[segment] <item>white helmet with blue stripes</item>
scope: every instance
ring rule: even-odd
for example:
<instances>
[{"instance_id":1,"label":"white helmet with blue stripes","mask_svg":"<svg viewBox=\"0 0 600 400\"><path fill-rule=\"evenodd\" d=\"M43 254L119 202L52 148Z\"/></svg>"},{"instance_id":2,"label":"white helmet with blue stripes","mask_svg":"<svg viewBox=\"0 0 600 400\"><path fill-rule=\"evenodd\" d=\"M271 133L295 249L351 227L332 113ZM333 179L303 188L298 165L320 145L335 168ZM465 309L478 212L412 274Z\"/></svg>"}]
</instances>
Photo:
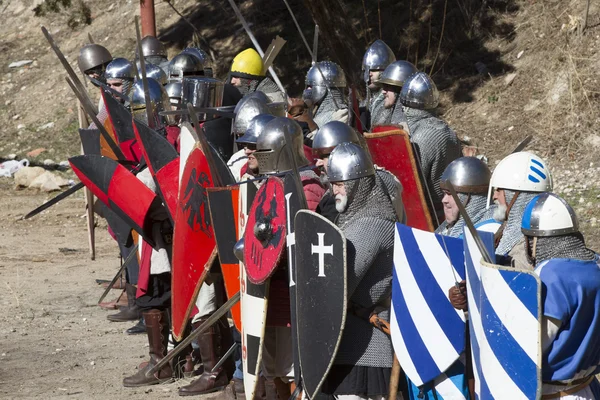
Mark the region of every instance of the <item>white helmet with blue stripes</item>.
<instances>
[{"instance_id":1,"label":"white helmet with blue stripes","mask_svg":"<svg viewBox=\"0 0 600 400\"><path fill-rule=\"evenodd\" d=\"M530 152L517 152L509 155L500 162L493 172L490 182L488 193L488 204L490 204L493 189L506 189L516 191L541 193L542 192L551 192L553 188L552 175L545 161L536 155Z\"/></svg>"},{"instance_id":2,"label":"white helmet with blue stripes","mask_svg":"<svg viewBox=\"0 0 600 400\"><path fill-rule=\"evenodd\" d=\"M563 198L551 193L542 193L531 200L526 207L523 215L521 228L524 235L536 237L543 237L564 235L579 232L579 227L576 215L572 207Z\"/></svg>"}]
</instances>

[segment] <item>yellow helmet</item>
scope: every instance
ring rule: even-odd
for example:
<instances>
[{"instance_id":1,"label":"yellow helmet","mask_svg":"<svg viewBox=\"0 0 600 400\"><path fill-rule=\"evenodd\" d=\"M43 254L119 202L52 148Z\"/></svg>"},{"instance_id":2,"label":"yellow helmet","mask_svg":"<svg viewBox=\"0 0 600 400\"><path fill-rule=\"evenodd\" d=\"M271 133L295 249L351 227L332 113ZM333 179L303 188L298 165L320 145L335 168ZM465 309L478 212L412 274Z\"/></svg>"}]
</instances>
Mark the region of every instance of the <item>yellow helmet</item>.
<instances>
[{"instance_id":1,"label":"yellow helmet","mask_svg":"<svg viewBox=\"0 0 600 400\"><path fill-rule=\"evenodd\" d=\"M256 79L265 76L264 65L261 57L253 48L249 48L236 55L236 56L233 60L230 72L230 75L243 78Z\"/></svg>"}]
</instances>

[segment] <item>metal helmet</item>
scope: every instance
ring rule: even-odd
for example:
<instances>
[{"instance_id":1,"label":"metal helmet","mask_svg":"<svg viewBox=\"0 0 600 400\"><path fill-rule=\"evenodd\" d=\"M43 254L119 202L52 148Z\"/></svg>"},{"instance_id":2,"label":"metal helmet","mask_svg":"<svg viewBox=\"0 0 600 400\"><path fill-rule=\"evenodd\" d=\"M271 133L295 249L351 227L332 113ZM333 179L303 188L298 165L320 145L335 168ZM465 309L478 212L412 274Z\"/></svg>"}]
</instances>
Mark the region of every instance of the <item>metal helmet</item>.
<instances>
[{"instance_id":1,"label":"metal helmet","mask_svg":"<svg viewBox=\"0 0 600 400\"><path fill-rule=\"evenodd\" d=\"M133 80L135 77L133 69L133 65L127 59L123 58L115 58L107 65L105 73L105 79L120 79Z\"/></svg>"},{"instance_id":2,"label":"metal helmet","mask_svg":"<svg viewBox=\"0 0 600 400\"><path fill-rule=\"evenodd\" d=\"M241 137L236 140L237 143L246 144L256 144L257 139L264 130L267 124L271 121L277 117L270 114L261 114L252 118L245 132Z\"/></svg>"},{"instance_id":3,"label":"metal helmet","mask_svg":"<svg viewBox=\"0 0 600 400\"><path fill-rule=\"evenodd\" d=\"M270 174L283 172L292 170L295 162L298 168L308 165L309 163L304 154L303 145L304 147L302 129L296 121L285 117L276 117L265 126L263 131L256 141L257 148L254 155L258 162L259 166L259 170L261 174Z\"/></svg>"},{"instance_id":4,"label":"metal helmet","mask_svg":"<svg viewBox=\"0 0 600 400\"><path fill-rule=\"evenodd\" d=\"M152 117L155 124L155 129L159 129L164 127L168 120L160 116L160 112L170 110L169 102L169 98L164 86L154 79L148 77L147 81L150 100L149 100L152 105L153 115ZM137 80L133 85L131 100L130 104L134 118L150 125L147 117L146 108L146 101L144 91L143 80Z\"/></svg>"},{"instance_id":5,"label":"metal helmet","mask_svg":"<svg viewBox=\"0 0 600 400\"><path fill-rule=\"evenodd\" d=\"M156 65L148 62L145 62L146 77L153 79L157 81L163 85L166 85L168 82L167 76L163 69ZM136 62L138 73L138 79L141 79L141 64L139 60Z\"/></svg>"},{"instance_id":6,"label":"metal helmet","mask_svg":"<svg viewBox=\"0 0 600 400\"><path fill-rule=\"evenodd\" d=\"M328 162L327 174L330 182L340 182L352 180L374 175L375 169L369 153L357 144L345 142L338 145L334 149L330 154Z\"/></svg>"},{"instance_id":7,"label":"metal helmet","mask_svg":"<svg viewBox=\"0 0 600 400\"><path fill-rule=\"evenodd\" d=\"M408 107L427 110L436 108L439 103L439 92L433 80L425 72L417 72L407 79L400 93L400 100L402 104Z\"/></svg>"},{"instance_id":8,"label":"metal helmet","mask_svg":"<svg viewBox=\"0 0 600 400\"><path fill-rule=\"evenodd\" d=\"M444 190L449 190L448 182L451 183L457 192L462 193L485 194L488 189L491 176L491 172L487 164L476 157L462 157L453 161L447 166L440 179L440 188Z\"/></svg>"},{"instance_id":9,"label":"metal helmet","mask_svg":"<svg viewBox=\"0 0 600 400\"><path fill-rule=\"evenodd\" d=\"M374 70L383 70L396 60L396 58L391 48L386 43L379 39L378 39L372 43L365 53L362 62L363 77L365 82L369 82L369 71Z\"/></svg>"},{"instance_id":10,"label":"metal helmet","mask_svg":"<svg viewBox=\"0 0 600 400\"><path fill-rule=\"evenodd\" d=\"M96 44L87 44L81 48L78 58L78 65L80 69L83 73L100 67L111 62L113 58L110 52L104 47L100 45Z\"/></svg>"},{"instance_id":11,"label":"metal helmet","mask_svg":"<svg viewBox=\"0 0 600 400\"><path fill-rule=\"evenodd\" d=\"M236 136L240 136L245 134L253 118L261 114L271 114L269 107L259 96L247 96L240 100L234 109L235 116L232 123L232 133Z\"/></svg>"},{"instance_id":12,"label":"metal helmet","mask_svg":"<svg viewBox=\"0 0 600 400\"><path fill-rule=\"evenodd\" d=\"M488 208L490 203L493 188L502 189L507 189L515 191L534 192L548 192L552 191L553 187L552 175L545 162L541 158L534 154L529 152L518 152L509 155L502 160L500 162L494 170L490 180L488 192Z\"/></svg>"},{"instance_id":13,"label":"metal helmet","mask_svg":"<svg viewBox=\"0 0 600 400\"><path fill-rule=\"evenodd\" d=\"M382 72L379 78L375 83L379 85L389 85L399 87L398 91L400 91L407 80L410 77L418 71L416 67L411 63L407 61L403 60L399 60L392 63Z\"/></svg>"},{"instance_id":14,"label":"metal helmet","mask_svg":"<svg viewBox=\"0 0 600 400\"><path fill-rule=\"evenodd\" d=\"M244 250L245 244L243 236L238 242L234 245L233 250L235 256L239 261L244 262Z\"/></svg>"},{"instance_id":15,"label":"metal helmet","mask_svg":"<svg viewBox=\"0 0 600 400\"><path fill-rule=\"evenodd\" d=\"M182 81L182 104L190 103L194 108L211 108L223 106L224 83L218 79L201 76L197 76L193 77L185 77ZM198 113L199 120L206 120L210 114L204 113Z\"/></svg>"},{"instance_id":16,"label":"metal helmet","mask_svg":"<svg viewBox=\"0 0 600 400\"><path fill-rule=\"evenodd\" d=\"M230 75L236 77L252 79L258 79L265 76L264 65L262 58L254 49L250 48L237 54L233 60L230 71Z\"/></svg>"},{"instance_id":17,"label":"metal helmet","mask_svg":"<svg viewBox=\"0 0 600 400\"><path fill-rule=\"evenodd\" d=\"M198 58L202 63L204 67L204 75L207 76L212 77L213 75L212 61L208 54L203 50L199 48L193 47L188 47L183 50L180 54L190 54Z\"/></svg>"},{"instance_id":18,"label":"metal helmet","mask_svg":"<svg viewBox=\"0 0 600 400\"><path fill-rule=\"evenodd\" d=\"M536 237L544 237L564 235L579 232L579 226L577 217L572 207L563 198L551 193L542 193L531 200L526 207L522 219L521 229L524 235Z\"/></svg>"},{"instance_id":19,"label":"metal helmet","mask_svg":"<svg viewBox=\"0 0 600 400\"><path fill-rule=\"evenodd\" d=\"M204 65L202 61L197 57L189 53L180 53L172 59L169 63L169 79L181 79L188 76L204 76Z\"/></svg>"},{"instance_id":20,"label":"metal helmet","mask_svg":"<svg viewBox=\"0 0 600 400\"><path fill-rule=\"evenodd\" d=\"M329 61L322 61L316 63L308 70L305 81L307 88L303 94L303 98L315 104L320 103L327 94L327 89L335 87L340 88L346 87L346 80L344 71L336 63Z\"/></svg>"},{"instance_id":21,"label":"metal helmet","mask_svg":"<svg viewBox=\"0 0 600 400\"><path fill-rule=\"evenodd\" d=\"M177 104L177 105L181 103L182 95L182 83L180 82L169 82L165 87L165 89L168 95L171 104Z\"/></svg>"},{"instance_id":22,"label":"metal helmet","mask_svg":"<svg viewBox=\"0 0 600 400\"><path fill-rule=\"evenodd\" d=\"M162 57L167 58L167 51L165 47L156 37L152 36L145 36L141 41L143 57ZM137 54L137 46L136 48L136 56Z\"/></svg>"},{"instance_id":23,"label":"metal helmet","mask_svg":"<svg viewBox=\"0 0 600 400\"><path fill-rule=\"evenodd\" d=\"M337 145L348 142L360 145L358 134L352 127L340 121L330 121L318 129L318 130L313 139L312 152L315 157L321 157L329 155Z\"/></svg>"}]
</instances>

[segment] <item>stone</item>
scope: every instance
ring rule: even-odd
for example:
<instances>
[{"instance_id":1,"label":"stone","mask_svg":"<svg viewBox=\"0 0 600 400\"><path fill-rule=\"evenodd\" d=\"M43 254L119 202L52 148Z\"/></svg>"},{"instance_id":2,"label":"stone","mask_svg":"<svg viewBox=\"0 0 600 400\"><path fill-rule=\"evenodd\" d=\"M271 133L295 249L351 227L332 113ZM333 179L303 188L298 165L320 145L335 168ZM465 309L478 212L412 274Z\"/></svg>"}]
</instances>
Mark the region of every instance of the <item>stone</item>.
<instances>
[{"instance_id":1,"label":"stone","mask_svg":"<svg viewBox=\"0 0 600 400\"><path fill-rule=\"evenodd\" d=\"M21 187L29 187L34 180L38 177L46 172L43 168L39 167L23 167L18 171L14 174L14 178L16 186Z\"/></svg>"},{"instance_id":2,"label":"stone","mask_svg":"<svg viewBox=\"0 0 600 400\"><path fill-rule=\"evenodd\" d=\"M49 159L45 159L43 162L44 165L47 166L52 166L56 164L53 160Z\"/></svg>"},{"instance_id":3,"label":"stone","mask_svg":"<svg viewBox=\"0 0 600 400\"><path fill-rule=\"evenodd\" d=\"M23 124L19 124L18 126L17 124L17 129L20 130L24 129L27 127Z\"/></svg>"},{"instance_id":4,"label":"stone","mask_svg":"<svg viewBox=\"0 0 600 400\"><path fill-rule=\"evenodd\" d=\"M564 70L557 75L555 82L553 86L548 93L548 96L546 100L549 105L554 105L558 104L562 96L567 93L569 89L569 84L568 75Z\"/></svg>"},{"instance_id":5,"label":"stone","mask_svg":"<svg viewBox=\"0 0 600 400\"><path fill-rule=\"evenodd\" d=\"M504 79L504 82L505 86L508 86L512 84L517 75L516 71L515 73L511 73L507 75Z\"/></svg>"},{"instance_id":6,"label":"stone","mask_svg":"<svg viewBox=\"0 0 600 400\"><path fill-rule=\"evenodd\" d=\"M36 157L38 156L43 152L47 150L44 148L38 148L26 153L27 157Z\"/></svg>"},{"instance_id":7,"label":"stone","mask_svg":"<svg viewBox=\"0 0 600 400\"><path fill-rule=\"evenodd\" d=\"M32 181L28 188L39 189L45 191L51 191L60 190L60 187L69 185L69 181L49 171L45 171L45 172Z\"/></svg>"},{"instance_id":8,"label":"stone","mask_svg":"<svg viewBox=\"0 0 600 400\"><path fill-rule=\"evenodd\" d=\"M40 130L44 130L53 128L55 124L54 122L50 122L48 123L43 125L38 128Z\"/></svg>"},{"instance_id":9,"label":"stone","mask_svg":"<svg viewBox=\"0 0 600 400\"><path fill-rule=\"evenodd\" d=\"M8 67L11 68L19 68L30 64L33 63L33 60L20 60L22 61L18 61L10 63Z\"/></svg>"}]
</instances>

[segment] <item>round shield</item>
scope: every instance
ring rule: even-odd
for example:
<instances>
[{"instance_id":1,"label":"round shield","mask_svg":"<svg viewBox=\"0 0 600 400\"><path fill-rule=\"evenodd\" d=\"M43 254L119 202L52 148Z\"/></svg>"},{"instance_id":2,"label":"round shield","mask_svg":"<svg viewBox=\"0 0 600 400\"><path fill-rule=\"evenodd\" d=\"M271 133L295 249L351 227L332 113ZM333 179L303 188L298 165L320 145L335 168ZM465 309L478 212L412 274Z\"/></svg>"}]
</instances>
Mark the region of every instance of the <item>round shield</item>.
<instances>
[{"instance_id":1,"label":"round shield","mask_svg":"<svg viewBox=\"0 0 600 400\"><path fill-rule=\"evenodd\" d=\"M244 237L245 241L244 254L246 272L249 280L255 284L261 284L272 275L279 262L284 251L286 240L286 212L283 182L278 178L270 177L258 191L253 202L249 213Z\"/></svg>"}]
</instances>

